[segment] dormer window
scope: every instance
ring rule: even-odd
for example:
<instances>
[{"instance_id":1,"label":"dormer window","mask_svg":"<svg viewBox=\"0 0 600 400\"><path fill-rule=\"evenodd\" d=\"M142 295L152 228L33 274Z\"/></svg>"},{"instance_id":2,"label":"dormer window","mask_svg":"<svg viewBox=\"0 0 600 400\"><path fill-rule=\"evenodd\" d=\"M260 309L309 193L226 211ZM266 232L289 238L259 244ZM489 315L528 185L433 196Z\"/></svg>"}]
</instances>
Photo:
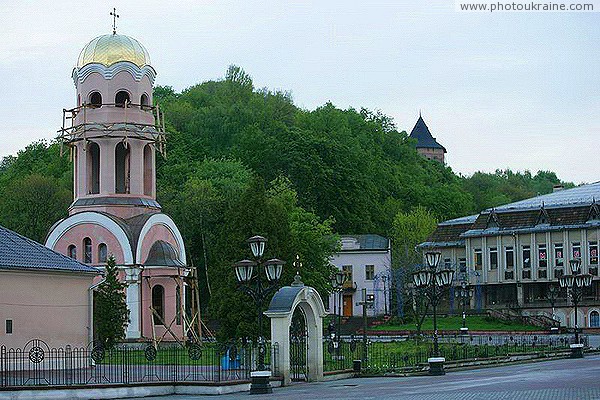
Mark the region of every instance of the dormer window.
<instances>
[{"instance_id":1,"label":"dormer window","mask_svg":"<svg viewBox=\"0 0 600 400\"><path fill-rule=\"evenodd\" d=\"M123 90L117 92L115 98L115 106L118 107L126 107L130 102L130 96L128 92Z\"/></svg>"},{"instance_id":2,"label":"dormer window","mask_svg":"<svg viewBox=\"0 0 600 400\"><path fill-rule=\"evenodd\" d=\"M496 214L495 211L492 211L488 217L486 227L486 229L498 229L499 227L498 219Z\"/></svg>"},{"instance_id":3,"label":"dormer window","mask_svg":"<svg viewBox=\"0 0 600 400\"><path fill-rule=\"evenodd\" d=\"M547 212L543 207L540 211L540 213L537 220L536 225L549 225L550 223L550 219Z\"/></svg>"},{"instance_id":4,"label":"dormer window","mask_svg":"<svg viewBox=\"0 0 600 400\"><path fill-rule=\"evenodd\" d=\"M587 221L596 221L600 220L600 210L597 204L594 202L591 207L589 213Z\"/></svg>"}]
</instances>

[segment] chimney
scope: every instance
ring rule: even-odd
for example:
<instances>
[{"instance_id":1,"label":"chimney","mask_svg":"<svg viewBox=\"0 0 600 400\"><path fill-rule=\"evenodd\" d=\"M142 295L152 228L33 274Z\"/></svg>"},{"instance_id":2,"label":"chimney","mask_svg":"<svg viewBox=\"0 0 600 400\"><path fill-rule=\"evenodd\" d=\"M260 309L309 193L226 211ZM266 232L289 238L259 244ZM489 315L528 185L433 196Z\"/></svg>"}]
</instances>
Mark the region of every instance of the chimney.
<instances>
[{"instance_id":1,"label":"chimney","mask_svg":"<svg viewBox=\"0 0 600 400\"><path fill-rule=\"evenodd\" d=\"M553 192L557 192L563 190L564 190L564 185L560 184L558 184L553 186Z\"/></svg>"}]
</instances>

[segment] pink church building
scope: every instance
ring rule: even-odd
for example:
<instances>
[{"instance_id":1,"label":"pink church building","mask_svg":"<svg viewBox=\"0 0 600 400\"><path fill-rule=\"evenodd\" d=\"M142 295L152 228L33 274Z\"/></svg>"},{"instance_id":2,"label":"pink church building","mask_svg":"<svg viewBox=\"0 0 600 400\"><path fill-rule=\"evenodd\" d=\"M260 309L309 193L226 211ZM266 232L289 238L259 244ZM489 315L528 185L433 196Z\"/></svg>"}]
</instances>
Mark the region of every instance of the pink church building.
<instances>
[{"instance_id":1,"label":"pink church building","mask_svg":"<svg viewBox=\"0 0 600 400\"><path fill-rule=\"evenodd\" d=\"M77 107L64 111L62 135L63 143L69 148L74 167L74 200L69 209L69 216L55 223L48 234L45 246L86 264L101 268L112 254L121 271L122 278L128 285L126 291L127 304L130 311L130 322L125 335L128 340L140 341L164 337L166 341L185 337L183 300L185 296L183 278L187 275L185 246L181 235L172 219L161 211L161 207L156 200L156 153L164 149L164 126L159 109L152 105L153 85L156 73L150 62L148 52L138 41L130 37L114 33L93 38L82 50L72 74L76 90Z\"/></svg>"}]
</instances>

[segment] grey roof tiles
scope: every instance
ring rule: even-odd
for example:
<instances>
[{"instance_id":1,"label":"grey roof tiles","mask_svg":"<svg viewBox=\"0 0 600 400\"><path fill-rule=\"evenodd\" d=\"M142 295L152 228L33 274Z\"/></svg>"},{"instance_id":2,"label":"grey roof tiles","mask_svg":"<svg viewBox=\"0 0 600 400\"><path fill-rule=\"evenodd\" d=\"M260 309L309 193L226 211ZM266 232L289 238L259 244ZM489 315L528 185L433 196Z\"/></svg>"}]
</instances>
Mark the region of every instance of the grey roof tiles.
<instances>
[{"instance_id":1,"label":"grey roof tiles","mask_svg":"<svg viewBox=\"0 0 600 400\"><path fill-rule=\"evenodd\" d=\"M33 270L46 270L89 273L97 274L101 272L96 268L88 266L66 256L56 252L38 243L4 227L0 226L0 269Z\"/></svg>"}]
</instances>

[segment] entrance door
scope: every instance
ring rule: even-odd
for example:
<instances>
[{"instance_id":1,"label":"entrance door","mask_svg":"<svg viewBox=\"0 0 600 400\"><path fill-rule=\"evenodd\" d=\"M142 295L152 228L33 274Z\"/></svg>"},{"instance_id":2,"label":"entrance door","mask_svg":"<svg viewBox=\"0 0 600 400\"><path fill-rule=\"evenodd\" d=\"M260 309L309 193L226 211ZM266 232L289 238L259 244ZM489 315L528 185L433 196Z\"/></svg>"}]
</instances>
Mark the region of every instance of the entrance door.
<instances>
[{"instance_id":1,"label":"entrance door","mask_svg":"<svg viewBox=\"0 0 600 400\"><path fill-rule=\"evenodd\" d=\"M349 317L353 315L353 308L352 295L343 295L343 316L347 316Z\"/></svg>"},{"instance_id":2,"label":"entrance door","mask_svg":"<svg viewBox=\"0 0 600 400\"><path fill-rule=\"evenodd\" d=\"M308 348L306 319L304 313L300 307L297 307L294 312L289 330L290 342L290 373L292 381L306 381L308 377L307 356Z\"/></svg>"}]
</instances>

